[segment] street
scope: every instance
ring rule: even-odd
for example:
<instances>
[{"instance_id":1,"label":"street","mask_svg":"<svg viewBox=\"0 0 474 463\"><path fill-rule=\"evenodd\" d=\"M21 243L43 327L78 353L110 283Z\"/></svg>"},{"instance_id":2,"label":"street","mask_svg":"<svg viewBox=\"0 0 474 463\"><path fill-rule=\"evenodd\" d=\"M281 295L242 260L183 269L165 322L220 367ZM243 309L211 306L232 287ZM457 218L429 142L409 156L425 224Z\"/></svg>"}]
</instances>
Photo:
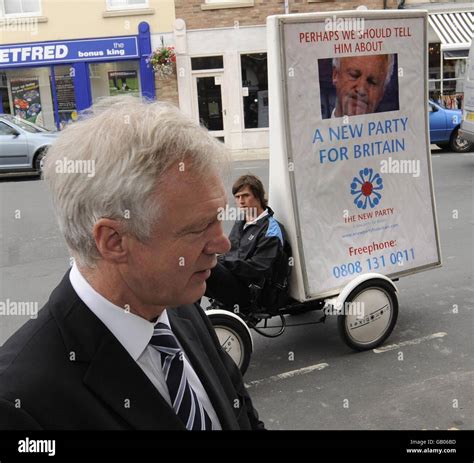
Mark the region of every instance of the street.
<instances>
[{"instance_id":1,"label":"street","mask_svg":"<svg viewBox=\"0 0 474 463\"><path fill-rule=\"evenodd\" d=\"M304 324L290 328L278 339L265 339L254 332L255 351L244 379L261 418L269 429L353 429L474 429L473 290L473 188L474 154L455 154L434 149L432 153L433 171L443 267L400 279L397 283L399 290L399 318L393 333L381 349L354 354L339 338L335 316L327 318L325 325L303 325L317 320L315 313L288 317L288 324ZM45 183L33 177L0 178L0 235L1 239L0 300L36 302L42 306L69 266L69 255L57 225ZM248 172L258 175L268 189L268 160L234 162L232 177L225 180L231 206L231 184L238 176ZM28 318L10 315L0 317L0 346ZM229 233L232 223L224 222L225 231Z\"/></svg>"}]
</instances>

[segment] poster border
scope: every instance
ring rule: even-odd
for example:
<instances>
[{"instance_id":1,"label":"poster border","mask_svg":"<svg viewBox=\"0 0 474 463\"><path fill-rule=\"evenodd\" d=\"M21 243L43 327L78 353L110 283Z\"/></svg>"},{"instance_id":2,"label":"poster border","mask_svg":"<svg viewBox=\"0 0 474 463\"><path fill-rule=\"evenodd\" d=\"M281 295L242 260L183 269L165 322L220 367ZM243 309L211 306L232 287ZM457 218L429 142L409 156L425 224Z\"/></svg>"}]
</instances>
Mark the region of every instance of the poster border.
<instances>
[{"instance_id":1,"label":"poster border","mask_svg":"<svg viewBox=\"0 0 474 463\"><path fill-rule=\"evenodd\" d=\"M360 17L368 20L381 19L390 20L396 18L423 18L423 35L424 41L423 45L424 75L424 103L426 108L428 104L428 77L427 40L428 10L407 10L400 11L370 10L362 11L352 10L303 14L295 16L277 16L280 39L280 71L282 78L281 94L283 102L283 107L288 108L288 91L287 64L285 50L285 25L299 23L322 22L330 16L356 18ZM439 232L434 192L433 175L431 161L428 113L425 109L425 143L429 182L437 256L437 261L407 270L384 275L393 280L402 277L441 267L442 263ZM296 232L299 258L302 271L304 292L307 301L338 295L349 282L328 291L311 294L306 268L304 251L301 236L301 228L294 171L289 170L289 176L291 192L293 199ZM284 121L287 129L284 131L287 163L293 162L292 141L289 120L289 113L285 110Z\"/></svg>"}]
</instances>

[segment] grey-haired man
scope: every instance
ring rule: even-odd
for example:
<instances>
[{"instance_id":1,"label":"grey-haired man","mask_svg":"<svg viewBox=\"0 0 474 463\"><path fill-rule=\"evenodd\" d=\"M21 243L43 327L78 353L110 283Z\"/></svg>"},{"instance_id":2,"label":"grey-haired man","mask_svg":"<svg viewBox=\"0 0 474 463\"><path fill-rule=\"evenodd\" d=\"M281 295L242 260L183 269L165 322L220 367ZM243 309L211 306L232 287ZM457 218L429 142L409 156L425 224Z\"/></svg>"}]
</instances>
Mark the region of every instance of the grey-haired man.
<instances>
[{"instance_id":1,"label":"grey-haired man","mask_svg":"<svg viewBox=\"0 0 474 463\"><path fill-rule=\"evenodd\" d=\"M193 303L205 293L207 279L216 263L216 253L226 253L230 246L218 219L218 211L226 205L226 196L219 174L224 157L223 147L203 129L170 105L144 102L135 97L115 97L92 108L89 116L67 128L47 154L45 171L61 229L75 261L35 320L30 320L0 348L0 429L159 429L182 430L263 429L235 364L221 348L213 329L201 307ZM94 176L58 168L65 157L70 161L92 161L95 167Z\"/></svg>"},{"instance_id":2,"label":"grey-haired man","mask_svg":"<svg viewBox=\"0 0 474 463\"><path fill-rule=\"evenodd\" d=\"M332 113L332 117L350 116L373 113L377 111L379 104L383 98L386 87L390 81L393 70L393 56L388 54L383 55L376 55L358 56L339 58L333 60L333 72L332 77L333 83L336 89L336 103Z\"/></svg>"}]
</instances>

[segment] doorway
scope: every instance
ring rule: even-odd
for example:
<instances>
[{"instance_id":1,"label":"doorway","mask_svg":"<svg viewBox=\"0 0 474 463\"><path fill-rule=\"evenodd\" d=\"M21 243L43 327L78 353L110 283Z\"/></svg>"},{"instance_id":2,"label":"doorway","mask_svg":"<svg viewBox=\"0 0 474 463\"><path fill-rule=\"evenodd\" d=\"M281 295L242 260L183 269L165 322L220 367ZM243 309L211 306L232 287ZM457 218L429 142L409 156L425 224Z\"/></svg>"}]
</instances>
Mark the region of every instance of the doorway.
<instances>
[{"instance_id":1,"label":"doorway","mask_svg":"<svg viewBox=\"0 0 474 463\"><path fill-rule=\"evenodd\" d=\"M208 129L211 135L223 141L225 140L225 118L226 112L222 92L223 72L215 73L196 74L193 76L194 106L194 111L195 118L200 124Z\"/></svg>"}]
</instances>

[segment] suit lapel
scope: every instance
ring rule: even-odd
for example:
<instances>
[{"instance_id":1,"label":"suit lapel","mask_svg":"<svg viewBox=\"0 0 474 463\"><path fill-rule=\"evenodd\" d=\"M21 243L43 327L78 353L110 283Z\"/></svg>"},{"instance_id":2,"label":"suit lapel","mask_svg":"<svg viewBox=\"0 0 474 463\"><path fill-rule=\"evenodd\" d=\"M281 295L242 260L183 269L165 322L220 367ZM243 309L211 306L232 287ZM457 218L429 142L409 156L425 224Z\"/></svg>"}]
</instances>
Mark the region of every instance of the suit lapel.
<instances>
[{"instance_id":1,"label":"suit lapel","mask_svg":"<svg viewBox=\"0 0 474 463\"><path fill-rule=\"evenodd\" d=\"M168 310L168 315L173 333L175 334L184 350L192 366L203 385L207 393L222 426L222 429L227 430L240 429L240 428L231 405L233 399L229 398L224 391L222 385L203 348L192 324L189 320L179 317L174 310Z\"/></svg>"},{"instance_id":2,"label":"suit lapel","mask_svg":"<svg viewBox=\"0 0 474 463\"><path fill-rule=\"evenodd\" d=\"M134 429L185 430L184 426L171 408L161 396L145 374L114 336L83 302L77 295L69 281L69 271L50 297L51 312L57 323L68 353L74 353L75 361L90 363L83 380L85 385ZM196 373L201 381L209 397L223 429L240 429L231 404L234 398L227 396L191 322L177 315L174 310L169 310L168 314L173 331L179 340Z\"/></svg>"},{"instance_id":3,"label":"suit lapel","mask_svg":"<svg viewBox=\"0 0 474 463\"><path fill-rule=\"evenodd\" d=\"M91 362L88 370L84 378L84 383L119 415L129 423L132 428L140 430L148 429L175 430L185 430L184 426L171 408L158 392L145 374L112 334L107 334Z\"/></svg>"},{"instance_id":4,"label":"suit lapel","mask_svg":"<svg viewBox=\"0 0 474 463\"><path fill-rule=\"evenodd\" d=\"M50 300L51 312L56 321L64 342L68 355L74 354L74 361L88 363L89 366L83 378L85 385L134 429L185 429L175 413L158 392L145 374L119 342L78 296L69 281L69 271L52 294Z\"/></svg>"}]
</instances>

